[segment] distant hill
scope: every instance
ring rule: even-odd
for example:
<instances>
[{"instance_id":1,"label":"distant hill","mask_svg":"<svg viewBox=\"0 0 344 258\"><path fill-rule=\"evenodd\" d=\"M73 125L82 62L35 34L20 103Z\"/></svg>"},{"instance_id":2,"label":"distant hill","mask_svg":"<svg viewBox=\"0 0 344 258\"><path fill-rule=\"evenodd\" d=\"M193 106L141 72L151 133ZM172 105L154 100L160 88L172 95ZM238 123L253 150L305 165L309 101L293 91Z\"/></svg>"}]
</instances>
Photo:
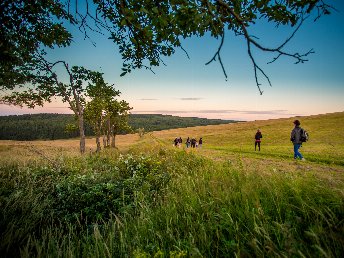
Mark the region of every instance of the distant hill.
<instances>
[{"instance_id":1,"label":"distant hill","mask_svg":"<svg viewBox=\"0 0 344 258\"><path fill-rule=\"evenodd\" d=\"M65 128L67 124L77 124L74 115L64 114L43 114L18 115L6 116L0 116L0 140L29 140L46 139L48 140L63 139L78 137L78 132L66 132ZM237 121L231 120L211 119L192 117L181 117L168 115L154 114L131 114L129 118L129 123L133 129L144 128L146 132L153 131L157 131L178 128L182 128L207 125L215 125L233 123ZM85 130L86 136L93 136L94 134L92 128L86 124L86 128Z\"/></svg>"}]
</instances>

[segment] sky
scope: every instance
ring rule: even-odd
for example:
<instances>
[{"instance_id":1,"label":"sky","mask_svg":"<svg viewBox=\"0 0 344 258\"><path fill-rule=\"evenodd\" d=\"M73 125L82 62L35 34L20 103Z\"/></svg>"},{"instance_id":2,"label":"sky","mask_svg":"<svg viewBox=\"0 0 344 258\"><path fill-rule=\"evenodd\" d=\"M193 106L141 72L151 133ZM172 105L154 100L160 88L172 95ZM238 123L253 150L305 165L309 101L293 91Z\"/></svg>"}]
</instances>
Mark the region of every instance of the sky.
<instances>
[{"instance_id":1,"label":"sky","mask_svg":"<svg viewBox=\"0 0 344 258\"><path fill-rule=\"evenodd\" d=\"M221 57L228 76L226 80L219 63L215 62L205 65L217 51L220 41L207 35L201 38L196 37L184 40L182 43L190 58L179 48L173 56L163 58L165 64L153 69L154 73L148 70L136 70L120 78L122 61L115 44L102 35L92 35L92 40L96 42L96 47L76 29L72 27L74 39L70 47L49 51L50 61L65 60L72 65L81 65L89 69L103 72L106 80L122 92L121 97L133 107L132 113L141 114L163 114L248 121L312 115L344 111L344 0L329 1L337 10L315 22L310 16L285 48L291 52L305 53L312 49L316 52L308 57L309 61L302 64L294 64L295 60L283 57L271 64L266 64L276 56L253 49L253 54L258 64L270 78L272 86L260 75L262 95L261 96L255 82L253 66L247 53L247 46L244 40L227 31L221 54ZM292 33L292 29L281 27L277 28L267 23L259 22L248 31L259 39L256 40L268 47L275 47L282 43ZM4 105L0 105L0 115L13 115L35 113L72 113L70 109L57 98L42 108L30 109Z\"/></svg>"}]
</instances>

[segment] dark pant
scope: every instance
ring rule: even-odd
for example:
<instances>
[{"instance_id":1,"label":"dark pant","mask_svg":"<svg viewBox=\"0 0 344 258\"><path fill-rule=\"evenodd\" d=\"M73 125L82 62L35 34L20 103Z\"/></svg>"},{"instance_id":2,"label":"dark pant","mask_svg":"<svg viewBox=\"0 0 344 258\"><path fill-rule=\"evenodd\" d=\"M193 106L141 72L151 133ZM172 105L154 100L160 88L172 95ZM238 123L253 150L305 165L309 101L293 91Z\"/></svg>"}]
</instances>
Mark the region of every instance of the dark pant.
<instances>
[{"instance_id":1,"label":"dark pant","mask_svg":"<svg viewBox=\"0 0 344 258\"><path fill-rule=\"evenodd\" d=\"M258 148L260 152L260 141L256 141L255 144L255 151L258 144Z\"/></svg>"},{"instance_id":2,"label":"dark pant","mask_svg":"<svg viewBox=\"0 0 344 258\"><path fill-rule=\"evenodd\" d=\"M301 153L300 154L299 150L301 146L301 144L294 144L294 159L301 158L299 159L303 159L303 157Z\"/></svg>"}]
</instances>

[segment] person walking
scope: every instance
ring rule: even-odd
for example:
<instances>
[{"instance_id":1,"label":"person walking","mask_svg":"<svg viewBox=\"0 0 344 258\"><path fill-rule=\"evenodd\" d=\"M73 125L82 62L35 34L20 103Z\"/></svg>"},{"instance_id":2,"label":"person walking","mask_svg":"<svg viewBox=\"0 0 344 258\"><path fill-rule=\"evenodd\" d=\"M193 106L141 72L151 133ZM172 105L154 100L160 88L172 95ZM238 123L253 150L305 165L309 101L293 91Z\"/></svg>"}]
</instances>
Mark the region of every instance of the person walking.
<instances>
[{"instance_id":1,"label":"person walking","mask_svg":"<svg viewBox=\"0 0 344 258\"><path fill-rule=\"evenodd\" d=\"M260 151L261 139L263 137L261 131L258 129L255 135L255 152L256 150L257 144L258 146L259 151Z\"/></svg>"},{"instance_id":2,"label":"person walking","mask_svg":"<svg viewBox=\"0 0 344 258\"><path fill-rule=\"evenodd\" d=\"M302 130L300 126L300 121L298 120L296 120L293 122L295 126L291 132L291 135L290 140L292 141L294 148L294 158L295 160L298 158L303 161L305 160L299 150L302 145L301 136L301 132Z\"/></svg>"},{"instance_id":3,"label":"person walking","mask_svg":"<svg viewBox=\"0 0 344 258\"><path fill-rule=\"evenodd\" d=\"M190 138L189 136L186 141L186 148L189 148L191 143Z\"/></svg>"},{"instance_id":4,"label":"person walking","mask_svg":"<svg viewBox=\"0 0 344 258\"><path fill-rule=\"evenodd\" d=\"M191 141L191 147L194 148L196 147L196 142L197 142L195 138L192 138Z\"/></svg>"},{"instance_id":5,"label":"person walking","mask_svg":"<svg viewBox=\"0 0 344 258\"><path fill-rule=\"evenodd\" d=\"M182 138L180 136L178 139L178 147L181 147L182 145Z\"/></svg>"},{"instance_id":6,"label":"person walking","mask_svg":"<svg viewBox=\"0 0 344 258\"><path fill-rule=\"evenodd\" d=\"M198 144L198 148L199 146L201 148L203 143L202 136L199 140Z\"/></svg>"},{"instance_id":7,"label":"person walking","mask_svg":"<svg viewBox=\"0 0 344 258\"><path fill-rule=\"evenodd\" d=\"M179 140L180 139L176 138L174 140L174 146L177 147L179 142Z\"/></svg>"}]
</instances>

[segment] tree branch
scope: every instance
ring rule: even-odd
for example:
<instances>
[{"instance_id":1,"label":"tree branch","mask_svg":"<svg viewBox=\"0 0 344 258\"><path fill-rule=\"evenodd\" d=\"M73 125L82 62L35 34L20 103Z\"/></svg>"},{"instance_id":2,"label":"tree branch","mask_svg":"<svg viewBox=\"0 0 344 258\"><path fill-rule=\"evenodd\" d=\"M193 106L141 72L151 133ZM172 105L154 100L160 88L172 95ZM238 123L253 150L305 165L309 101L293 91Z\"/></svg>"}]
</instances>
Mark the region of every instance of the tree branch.
<instances>
[{"instance_id":1,"label":"tree branch","mask_svg":"<svg viewBox=\"0 0 344 258\"><path fill-rule=\"evenodd\" d=\"M111 33L111 29L108 25L105 19L104 18L104 22L100 19L98 18L97 9L95 16L91 14L88 0L84 0L85 4L85 9L86 7L85 13L81 13L81 12L78 5L79 0L75 0L75 14L74 16L79 24L78 28L80 32L84 34L84 39L88 38L95 47L96 43L92 40L87 31L89 30L99 34L104 35L103 31L102 33L102 28ZM87 21L89 19L94 20L94 24L97 29L95 29L89 25ZM73 0L68 0L67 4L68 10L68 14L70 14L70 10L71 2Z\"/></svg>"},{"instance_id":2,"label":"tree branch","mask_svg":"<svg viewBox=\"0 0 344 258\"><path fill-rule=\"evenodd\" d=\"M260 66L256 63L255 59L252 54L251 44L262 51L269 52L277 53L278 55L274 57L272 61L268 62L268 64L276 61L282 56L287 56L296 59L295 64L302 63L308 61L308 60L304 58L310 54L314 53L313 49L309 50L307 53L303 54L296 53L292 54L282 50L289 42L295 35L303 23L306 18L301 17L301 21L300 23L289 37L281 44L275 48L270 48L263 46L255 40L253 36L249 35L247 28L248 26L240 16L240 15L235 12L233 8L232 8L226 3L221 0L216 1L229 12L234 18L239 25L242 31L242 35L245 37L247 44L247 51L253 65L254 69L256 84L261 95L263 92L260 87L261 83L260 85L258 78L258 71L265 77L271 87L271 83L269 78ZM219 55L219 51L213 56Z\"/></svg>"},{"instance_id":3,"label":"tree branch","mask_svg":"<svg viewBox=\"0 0 344 258\"><path fill-rule=\"evenodd\" d=\"M45 69L51 73L57 87L60 88L61 95L66 102L68 102L68 103L75 114L77 114L77 110L75 106L71 100L69 95L66 91L66 87L62 87L63 83L59 82L58 78L55 72L53 72L52 68L57 65L62 63L66 70L69 75L71 86L73 89L73 78L70 70L69 69L68 64L64 61L60 60L53 63L50 63L47 61L42 57L41 58L45 66Z\"/></svg>"},{"instance_id":4,"label":"tree branch","mask_svg":"<svg viewBox=\"0 0 344 258\"><path fill-rule=\"evenodd\" d=\"M226 81L228 77L226 71L222 62L220 51L221 51L224 41L225 34L224 29L221 36L221 42L219 47L212 59L205 64L206 65L210 64L211 62L216 61L216 57L218 57L221 67L226 79Z\"/></svg>"}]
</instances>

